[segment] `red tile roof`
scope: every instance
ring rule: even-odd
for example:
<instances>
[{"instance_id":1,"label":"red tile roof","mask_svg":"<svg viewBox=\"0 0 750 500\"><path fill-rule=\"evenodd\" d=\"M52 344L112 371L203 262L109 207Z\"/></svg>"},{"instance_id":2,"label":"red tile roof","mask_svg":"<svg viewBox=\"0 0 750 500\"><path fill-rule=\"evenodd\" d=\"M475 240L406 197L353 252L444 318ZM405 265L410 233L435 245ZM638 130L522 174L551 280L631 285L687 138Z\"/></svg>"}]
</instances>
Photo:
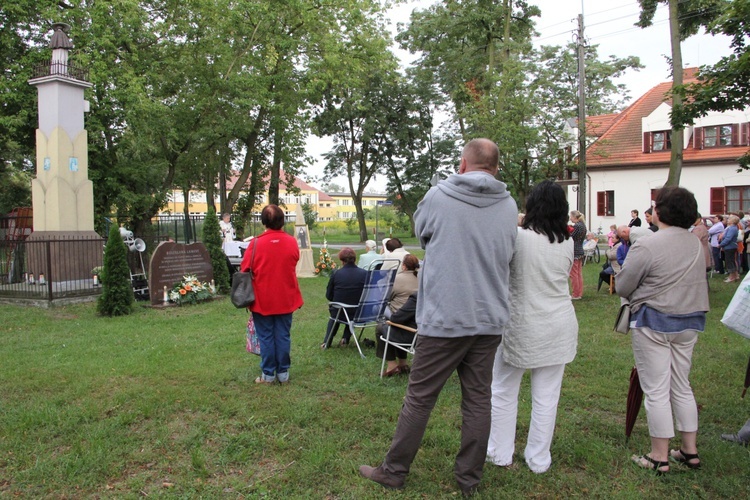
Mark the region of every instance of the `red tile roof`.
<instances>
[{"instance_id":1,"label":"red tile roof","mask_svg":"<svg viewBox=\"0 0 750 500\"><path fill-rule=\"evenodd\" d=\"M605 133L613 124L619 115L619 113L613 113L615 114L610 114L587 117L586 124L586 135L589 136L599 137Z\"/></svg>"},{"instance_id":2,"label":"red tile roof","mask_svg":"<svg viewBox=\"0 0 750 500\"><path fill-rule=\"evenodd\" d=\"M619 114L587 117L587 123L600 135L595 143L590 146L587 152L587 167L592 169L605 168L642 167L647 166L660 167L669 166L671 151L643 153L643 144L642 118L648 116L662 103L672 104L668 95L672 82L664 82L654 87ZM719 161L735 161L747 151L746 146L693 149L692 137L683 151L683 163L709 163ZM684 83L696 81L696 68L687 68L684 72Z\"/></svg>"},{"instance_id":3,"label":"red tile roof","mask_svg":"<svg viewBox=\"0 0 750 500\"><path fill-rule=\"evenodd\" d=\"M317 189L309 185L297 177L294 178L293 186L298 188L302 191L318 191ZM239 174L233 174L225 180L227 189L232 189L235 185L239 177ZM288 187L285 173L282 169L280 173L280 188L284 189ZM264 178L265 184L264 190L268 188L269 177ZM250 179L249 177L245 185L249 187Z\"/></svg>"}]
</instances>

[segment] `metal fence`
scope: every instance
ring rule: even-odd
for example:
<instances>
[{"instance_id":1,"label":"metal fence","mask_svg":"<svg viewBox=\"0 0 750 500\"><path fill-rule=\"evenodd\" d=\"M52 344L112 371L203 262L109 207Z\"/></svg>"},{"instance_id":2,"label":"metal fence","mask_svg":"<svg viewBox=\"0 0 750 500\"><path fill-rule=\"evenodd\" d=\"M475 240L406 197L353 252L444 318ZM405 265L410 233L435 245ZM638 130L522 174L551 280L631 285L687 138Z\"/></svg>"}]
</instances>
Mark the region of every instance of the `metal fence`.
<instances>
[{"instance_id":1,"label":"metal fence","mask_svg":"<svg viewBox=\"0 0 750 500\"><path fill-rule=\"evenodd\" d=\"M48 305L54 301L69 301L84 300L100 294L101 288L94 276L97 268L102 266L106 238L84 239L62 235L51 239L37 240L33 238L31 214L13 214L0 217L0 302L27 302L39 305ZM147 277L149 257L159 243L170 240L187 244L201 241L205 216L162 215L153 218L147 234L135 234L134 238L142 238L147 244L146 252L128 252L128 260L136 299L148 293ZM254 217L246 229L246 233L257 234L263 230L258 218ZM107 225L117 224L116 218L106 218Z\"/></svg>"},{"instance_id":2,"label":"metal fence","mask_svg":"<svg viewBox=\"0 0 750 500\"><path fill-rule=\"evenodd\" d=\"M97 268L102 267L104 239L61 238L52 240L36 240L13 241L6 239L0 240L0 299L22 299L33 302L48 302L61 299L73 299L98 295L101 289L95 281L94 274Z\"/></svg>"}]
</instances>

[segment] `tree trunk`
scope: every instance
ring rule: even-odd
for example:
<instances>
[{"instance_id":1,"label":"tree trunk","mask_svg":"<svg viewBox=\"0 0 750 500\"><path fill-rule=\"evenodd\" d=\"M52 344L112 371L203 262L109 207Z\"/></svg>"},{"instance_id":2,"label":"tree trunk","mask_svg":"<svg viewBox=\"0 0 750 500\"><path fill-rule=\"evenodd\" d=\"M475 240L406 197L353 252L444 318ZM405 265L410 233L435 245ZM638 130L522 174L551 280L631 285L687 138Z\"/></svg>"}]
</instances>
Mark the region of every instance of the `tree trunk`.
<instances>
[{"instance_id":1,"label":"tree trunk","mask_svg":"<svg viewBox=\"0 0 750 500\"><path fill-rule=\"evenodd\" d=\"M189 207L190 203L189 198L190 188L183 188L183 204L184 226L184 233L185 243L191 243L193 238L192 229L189 212Z\"/></svg>"},{"instance_id":2,"label":"tree trunk","mask_svg":"<svg viewBox=\"0 0 750 500\"><path fill-rule=\"evenodd\" d=\"M672 58L673 88L683 85L683 74L678 13L678 4L679 0L669 0L669 9L670 31ZM669 174L665 186L678 186L680 181L683 155L683 127L673 123L671 133L671 154ZM682 106L682 96L678 93L673 93L672 98L673 110Z\"/></svg>"},{"instance_id":3,"label":"tree trunk","mask_svg":"<svg viewBox=\"0 0 750 500\"><path fill-rule=\"evenodd\" d=\"M272 165L269 178L268 197L269 195L269 204L279 205L279 193L280 175L282 151L283 140L281 127L278 123L274 128L274 145Z\"/></svg>"}]
</instances>

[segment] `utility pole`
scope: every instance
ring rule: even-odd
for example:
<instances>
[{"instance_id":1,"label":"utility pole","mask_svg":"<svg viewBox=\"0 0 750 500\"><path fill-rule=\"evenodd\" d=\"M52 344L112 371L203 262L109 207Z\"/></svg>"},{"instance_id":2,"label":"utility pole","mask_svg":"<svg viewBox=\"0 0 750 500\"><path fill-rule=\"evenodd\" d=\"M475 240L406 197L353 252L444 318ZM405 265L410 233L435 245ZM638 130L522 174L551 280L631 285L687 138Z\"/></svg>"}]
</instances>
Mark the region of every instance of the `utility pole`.
<instances>
[{"instance_id":1,"label":"utility pole","mask_svg":"<svg viewBox=\"0 0 750 500\"><path fill-rule=\"evenodd\" d=\"M587 217L586 206L586 134L585 91L585 50L584 29L583 14L579 14L578 19L578 75L579 79L578 86L578 129L579 149L578 153L579 163L578 186L578 210Z\"/></svg>"}]
</instances>

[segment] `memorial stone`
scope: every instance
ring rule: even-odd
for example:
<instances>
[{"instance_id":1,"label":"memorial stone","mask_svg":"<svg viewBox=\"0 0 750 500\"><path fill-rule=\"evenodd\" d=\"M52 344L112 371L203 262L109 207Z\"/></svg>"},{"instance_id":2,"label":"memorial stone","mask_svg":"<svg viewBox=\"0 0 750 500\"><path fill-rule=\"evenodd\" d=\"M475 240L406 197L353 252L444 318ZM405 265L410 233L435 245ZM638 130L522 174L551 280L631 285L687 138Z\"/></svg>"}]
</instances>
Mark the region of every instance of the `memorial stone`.
<instances>
[{"instance_id":1,"label":"memorial stone","mask_svg":"<svg viewBox=\"0 0 750 500\"><path fill-rule=\"evenodd\" d=\"M209 254L203 243L180 244L173 242L162 242L155 250L151 258L149 268L149 287L151 291L151 305L161 304L163 300L163 294L157 292L165 286L170 291L175 284L181 282L184 276L195 275L199 281L209 283L213 278L213 271Z\"/></svg>"}]
</instances>

